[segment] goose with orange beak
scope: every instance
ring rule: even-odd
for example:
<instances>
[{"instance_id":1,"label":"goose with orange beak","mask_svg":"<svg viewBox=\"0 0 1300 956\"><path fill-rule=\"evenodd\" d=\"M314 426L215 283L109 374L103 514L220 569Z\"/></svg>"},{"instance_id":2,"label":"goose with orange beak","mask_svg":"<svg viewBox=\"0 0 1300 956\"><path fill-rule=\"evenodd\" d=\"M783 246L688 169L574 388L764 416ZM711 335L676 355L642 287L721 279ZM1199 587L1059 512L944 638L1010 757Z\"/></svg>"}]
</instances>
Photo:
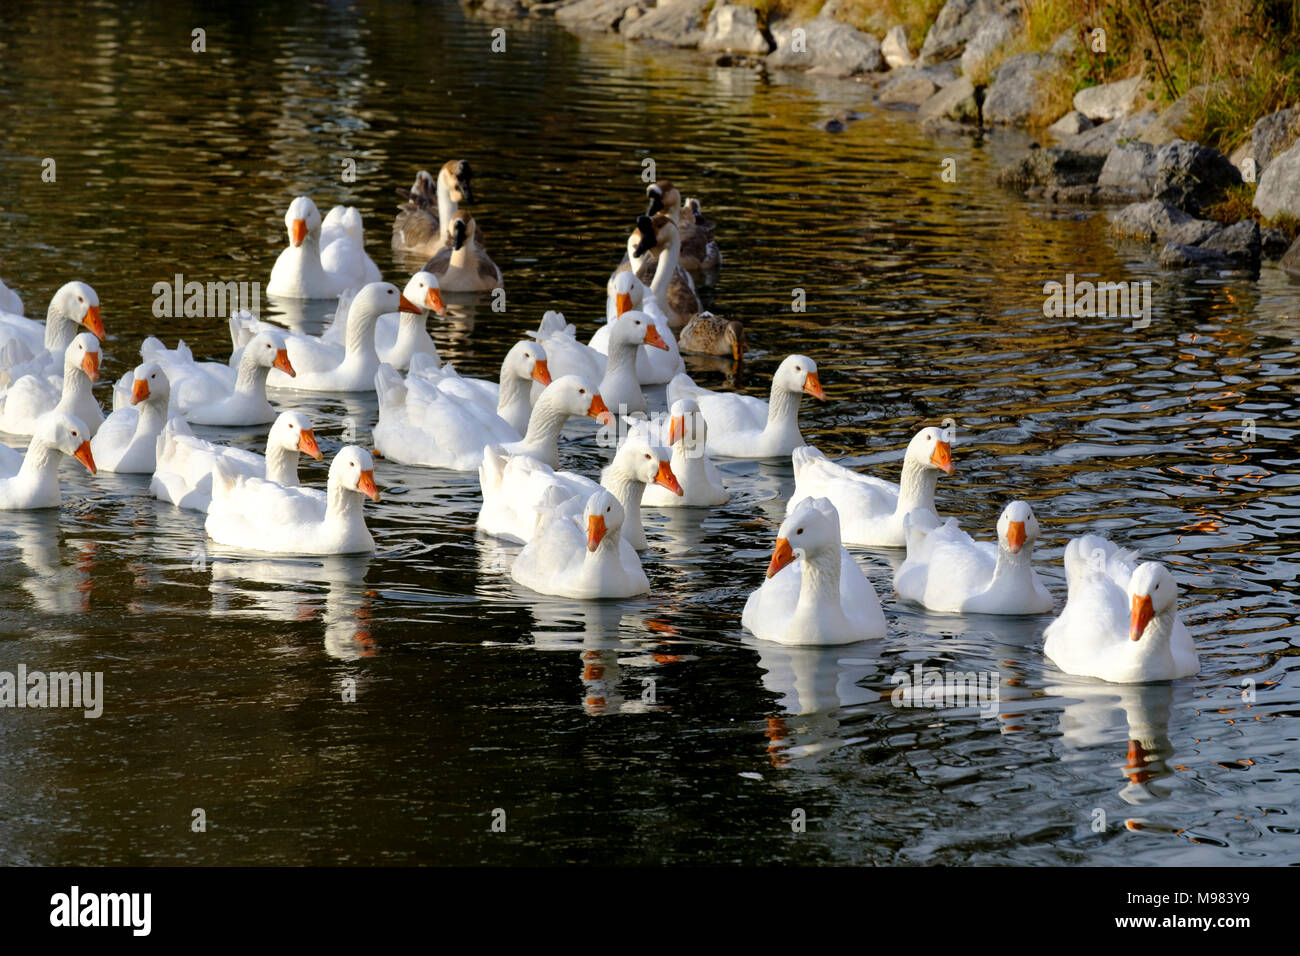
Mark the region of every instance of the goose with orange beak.
<instances>
[{"instance_id":1,"label":"goose with orange beak","mask_svg":"<svg viewBox=\"0 0 1300 956\"><path fill-rule=\"evenodd\" d=\"M604 374L600 384L600 392L607 406L613 414L620 416L646 412L647 405L637 372L637 355L642 345L665 352L670 352L672 348L662 335L653 319L644 312L632 310L621 314L609 328L607 343L608 353Z\"/></svg>"},{"instance_id":2,"label":"goose with orange beak","mask_svg":"<svg viewBox=\"0 0 1300 956\"><path fill-rule=\"evenodd\" d=\"M1135 553L1122 551L1113 543L1098 535L1084 535L1068 543L1064 558L1069 594L1064 610L1045 630L1044 654L1063 672L1118 683L1139 683L1172 680L1199 673L1199 657L1192 637L1178 615L1178 584L1161 563L1149 562L1135 566Z\"/></svg>"},{"instance_id":3,"label":"goose with orange beak","mask_svg":"<svg viewBox=\"0 0 1300 956\"><path fill-rule=\"evenodd\" d=\"M134 369L131 402L129 406L116 409L106 419L91 440L91 446L98 468L106 472L151 474L155 470L157 441L170 415L171 388L166 374L156 362L145 362Z\"/></svg>"},{"instance_id":4,"label":"goose with orange beak","mask_svg":"<svg viewBox=\"0 0 1300 956\"><path fill-rule=\"evenodd\" d=\"M211 500L212 478L219 462L232 475L263 478L286 487L297 487L299 483L298 465L301 454L321 461L322 455L310 418L299 412L282 412L272 425L267 436L265 456L196 438L183 418L173 417L166 423L158 443L158 459L149 490L155 497L185 509L206 511Z\"/></svg>"},{"instance_id":5,"label":"goose with orange beak","mask_svg":"<svg viewBox=\"0 0 1300 956\"><path fill-rule=\"evenodd\" d=\"M427 319L430 313L443 317L447 312L437 277L432 272L420 271L411 276L402 292L403 297L418 307L418 312L400 312L381 316L376 328L376 348L381 361L401 370L410 369L412 357L417 354L431 356L436 364L440 364L439 354L427 327Z\"/></svg>"},{"instance_id":6,"label":"goose with orange beak","mask_svg":"<svg viewBox=\"0 0 1300 956\"><path fill-rule=\"evenodd\" d=\"M754 459L784 457L804 444L798 419L802 395L808 395L821 400L825 398L816 363L805 355L792 355L783 360L774 373L768 402L735 393L714 391L699 387L684 373L674 378L668 385L667 396L670 403L683 399L694 399L709 424L708 452L723 457Z\"/></svg>"},{"instance_id":7,"label":"goose with orange beak","mask_svg":"<svg viewBox=\"0 0 1300 956\"><path fill-rule=\"evenodd\" d=\"M65 455L76 459L92 474L96 474L97 466L89 441L86 425L76 417L60 411L50 411L38 421L25 455L18 461L12 461L7 455L0 471L0 510L25 510L60 506L59 468ZM10 465L17 465L13 471Z\"/></svg>"},{"instance_id":8,"label":"goose with orange beak","mask_svg":"<svg viewBox=\"0 0 1300 956\"><path fill-rule=\"evenodd\" d=\"M1039 525L1029 505L1023 501L1013 501L1004 508L997 525L998 543L975 542L952 518L937 527L932 513L920 510L904 517L907 540L907 557L894 574L894 584L899 597L938 612L1018 615L1046 613L1052 609L1052 597L1031 566L1033 548L1039 534Z\"/></svg>"},{"instance_id":9,"label":"goose with orange beak","mask_svg":"<svg viewBox=\"0 0 1300 956\"><path fill-rule=\"evenodd\" d=\"M536 534L515 559L510 574L516 582L539 593L579 599L625 598L648 593L649 583L635 554L622 540L626 511L615 496L601 487L585 499L574 497L562 500L562 490L553 486L541 506Z\"/></svg>"},{"instance_id":10,"label":"goose with orange beak","mask_svg":"<svg viewBox=\"0 0 1300 956\"><path fill-rule=\"evenodd\" d=\"M332 273L322 261L322 232L323 220L315 203L308 196L298 196L291 202L283 218L289 245L278 255L265 290L268 295L296 299L313 299L334 298L357 281L357 275Z\"/></svg>"},{"instance_id":11,"label":"goose with orange beak","mask_svg":"<svg viewBox=\"0 0 1300 956\"><path fill-rule=\"evenodd\" d=\"M285 554L341 554L373 552L375 544L364 520L363 498L380 501L372 456L362 448L349 445L340 450L331 464L326 490L284 486L261 478L233 474L219 461L212 480L212 499L205 524L208 535L218 544L246 550Z\"/></svg>"},{"instance_id":12,"label":"goose with orange beak","mask_svg":"<svg viewBox=\"0 0 1300 956\"><path fill-rule=\"evenodd\" d=\"M600 392L586 380L577 376L568 375L553 379L543 390L533 405L524 437L518 441L505 443L501 452L507 456L522 455L534 458L553 467L558 467L558 440L561 429L570 417L588 417L603 425L614 425L614 419Z\"/></svg>"},{"instance_id":13,"label":"goose with orange beak","mask_svg":"<svg viewBox=\"0 0 1300 956\"><path fill-rule=\"evenodd\" d=\"M44 323L17 315L0 314L0 351L5 357L0 359L0 391L27 375L50 379L57 390L63 378L65 352L72 340L84 329L100 340L106 335L97 294L86 282L74 281L61 286L51 298Z\"/></svg>"},{"instance_id":14,"label":"goose with orange beak","mask_svg":"<svg viewBox=\"0 0 1300 956\"><path fill-rule=\"evenodd\" d=\"M491 291L502 286L502 272L476 239L477 227L475 220L467 211L459 210L444 225L444 248L428 260L423 268L437 277L442 289L451 292L474 292Z\"/></svg>"},{"instance_id":15,"label":"goose with orange beak","mask_svg":"<svg viewBox=\"0 0 1300 956\"><path fill-rule=\"evenodd\" d=\"M742 625L761 639L789 645L837 645L884 637L887 630L883 612L871 583L840 542L838 515L833 505L825 499L807 499L785 519L780 527L763 584L750 594L742 614Z\"/></svg>"},{"instance_id":16,"label":"goose with orange beak","mask_svg":"<svg viewBox=\"0 0 1300 956\"><path fill-rule=\"evenodd\" d=\"M31 435L39 416L55 410L72 415L84 423L92 436L103 422L104 416L92 392L91 384L98 380L101 355L100 341L92 334L84 331L76 336L65 350L61 388L47 377L29 374L17 379L0 397L0 431L18 435Z\"/></svg>"},{"instance_id":17,"label":"goose with orange beak","mask_svg":"<svg viewBox=\"0 0 1300 956\"><path fill-rule=\"evenodd\" d=\"M662 346L642 342L637 348L635 354L635 373L638 382L643 385L665 384L685 369L675 335L665 320L650 315ZM642 300L636 293L635 279L629 271L616 274L607 306L607 322L598 328L589 341L589 346L603 355L608 355L610 348L610 336L616 323L623 314L639 310L638 304Z\"/></svg>"},{"instance_id":18,"label":"goose with orange beak","mask_svg":"<svg viewBox=\"0 0 1300 956\"><path fill-rule=\"evenodd\" d=\"M939 475L953 474L954 466L948 433L936 427L920 429L905 449L900 484L859 473L831 461L818 449L808 446L795 450L792 456L795 478L795 489L786 512L808 497L825 497L832 501L839 512L844 539L847 544L877 547L904 547L907 542L903 519L910 513L920 512L937 527L940 518L935 510L934 497Z\"/></svg>"},{"instance_id":19,"label":"goose with orange beak","mask_svg":"<svg viewBox=\"0 0 1300 956\"><path fill-rule=\"evenodd\" d=\"M674 403L670 410L667 432L662 439L671 449L671 467L683 491L680 495L660 486L647 486L642 501L644 506L658 508L699 507L715 507L725 503L729 498L720 473L706 452L707 424L696 402L691 399L682 399Z\"/></svg>"}]
</instances>

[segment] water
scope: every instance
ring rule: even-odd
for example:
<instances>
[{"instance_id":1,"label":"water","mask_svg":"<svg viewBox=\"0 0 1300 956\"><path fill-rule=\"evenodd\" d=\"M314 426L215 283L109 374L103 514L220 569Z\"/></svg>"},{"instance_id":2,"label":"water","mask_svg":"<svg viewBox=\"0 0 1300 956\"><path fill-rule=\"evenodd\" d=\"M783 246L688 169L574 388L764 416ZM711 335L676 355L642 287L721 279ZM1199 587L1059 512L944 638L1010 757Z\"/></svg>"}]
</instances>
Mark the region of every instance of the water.
<instances>
[{"instance_id":1,"label":"water","mask_svg":"<svg viewBox=\"0 0 1300 956\"><path fill-rule=\"evenodd\" d=\"M61 710L0 710L0 863L639 863L643 862L1236 864L1300 862L1297 790L1296 460L1298 291L1270 264L1257 277L1160 273L1149 247L1113 244L1099 215L1024 202L994 188L991 177L1024 140L925 139L912 116L874 110L858 85L716 68L693 55L570 35L545 23L508 24L508 52L490 53L492 23L467 22L453 4L240 4L218 14L185 5L86 3L0 11L4 137L0 141L0 274L39 316L57 285L81 277L98 289L109 334L101 394L132 365L144 334L183 337L199 356L224 357L230 348L222 320L152 317L153 283L186 279L266 282L292 194L360 206L372 255L396 282L410 271L387 248L396 187L452 157L476 166L476 216L506 277L508 312L461 295L433 332L444 357L465 374L494 377L503 352L554 307L590 335L603 311L603 285L642 202L641 161L651 158L716 220L725 263L710 305L747 323L753 354L740 372L691 361L696 380L762 395L780 358L797 350L817 359L829 401L804 404L805 436L831 456L895 479L904 445L918 426L956 419L958 473L939 482L939 508L985 539L1010 497L1030 500L1043 527L1037 562L1061 606L1063 543L1092 528L1170 564L1183 589L1182 612L1201 649L1202 674L1171 686L1119 687L1066 679L1042 658L1042 619L931 616L894 600L887 552L858 552L890 621L886 640L828 651L760 646L738 626L745 595L760 583L793 480L788 462L725 464L733 502L705 515L647 513L649 598L588 604L529 594L503 573L514 550L475 536L476 477L379 463L382 503L364 506L380 550L370 557L280 561L203 545L202 519L147 498L147 479L65 469L61 512L0 516L0 667L104 671L104 717ZM1001 674L1000 715L892 707L890 675L918 664ZM1044 318L1042 284L1067 275L1153 281L1153 321ZM328 462L349 420L365 442L376 401L295 395L288 404L312 415ZM565 431L564 464L593 474L605 458L585 420ZM868 114L836 137L813 124L850 106ZM258 430L199 430L255 449ZM297 320L316 329L331 307L319 302ZM326 465L304 460L305 481L323 483ZM193 28L204 27L208 53L190 52ZM42 158L56 159L57 182L40 181ZM793 289L805 289L808 311L791 313ZM356 161L356 183L339 180L345 158ZM959 181L939 178L950 156Z\"/></svg>"}]
</instances>

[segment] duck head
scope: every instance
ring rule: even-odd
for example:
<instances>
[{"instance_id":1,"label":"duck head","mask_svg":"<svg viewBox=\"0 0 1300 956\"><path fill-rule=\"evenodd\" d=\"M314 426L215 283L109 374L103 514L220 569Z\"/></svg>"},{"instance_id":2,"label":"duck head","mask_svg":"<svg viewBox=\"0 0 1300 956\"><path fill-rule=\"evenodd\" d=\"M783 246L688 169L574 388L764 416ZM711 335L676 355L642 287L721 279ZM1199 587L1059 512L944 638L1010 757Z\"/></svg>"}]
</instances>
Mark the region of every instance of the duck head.
<instances>
[{"instance_id":1,"label":"duck head","mask_svg":"<svg viewBox=\"0 0 1300 956\"><path fill-rule=\"evenodd\" d=\"M633 309L633 294L637 280L631 269L617 273L613 282L612 289L615 300L616 315L620 316Z\"/></svg>"},{"instance_id":2,"label":"duck head","mask_svg":"<svg viewBox=\"0 0 1300 956\"><path fill-rule=\"evenodd\" d=\"M53 296L47 312L47 318L61 318L83 326L101 340L105 337L105 329L101 318L99 299L94 289L84 282L72 281L59 288Z\"/></svg>"},{"instance_id":3,"label":"duck head","mask_svg":"<svg viewBox=\"0 0 1300 956\"><path fill-rule=\"evenodd\" d=\"M826 397L820 382L816 363L806 356L797 354L788 356L777 369L774 379L779 385L791 392L808 394L823 401Z\"/></svg>"},{"instance_id":4,"label":"duck head","mask_svg":"<svg viewBox=\"0 0 1300 956\"><path fill-rule=\"evenodd\" d=\"M625 519L624 509L615 497L605 489L601 488L592 494L588 500L584 509L584 521L587 531L587 547L590 552L594 552L608 535L620 531Z\"/></svg>"},{"instance_id":5,"label":"duck head","mask_svg":"<svg viewBox=\"0 0 1300 956\"><path fill-rule=\"evenodd\" d=\"M643 344L664 350L670 349L667 343L661 336L655 323L646 313L636 310L630 310L620 315L612 325L610 332L610 343L629 344L638 345Z\"/></svg>"},{"instance_id":6,"label":"duck head","mask_svg":"<svg viewBox=\"0 0 1300 956\"><path fill-rule=\"evenodd\" d=\"M170 398L170 386L168 378L162 368L156 362L145 362L135 368L130 404L134 406L146 402L166 408Z\"/></svg>"},{"instance_id":7,"label":"duck head","mask_svg":"<svg viewBox=\"0 0 1300 956\"><path fill-rule=\"evenodd\" d=\"M370 454L358 446L349 445L340 450L331 464L329 475L329 481L336 482L346 489L367 496L373 501L380 501L380 495L375 481L373 460Z\"/></svg>"},{"instance_id":8,"label":"duck head","mask_svg":"<svg viewBox=\"0 0 1300 956\"><path fill-rule=\"evenodd\" d=\"M746 346L744 326L739 320L731 320L726 323L723 332L724 339L731 348L733 359L738 362L743 359Z\"/></svg>"},{"instance_id":9,"label":"duck head","mask_svg":"<svg viewBox=\"0 0 1300 956\"><path fill-rule=\"evenodd\" d=\"M785 519L779 529L776 543L766 576L771 578L797 558L806 558L811 554L840 546L840 531L838 513L827 498L808 498L801 502Z\"/></svg>"},{"instance_id":10,"label":"duck head","mask_svg":"<svg viewBox=\"0 0 1300 956\"><path fill-rule=\"evenodd\" d=\"M627 434L616 452L612 464L621 471L646 485L657 484L680 496L684 493L671 468L671 454L669 450L651 442L649 434L644 428L634 426Z\"/></svg>"},{"instance_id":11,"label":"duck head","mask_svg":"<svg viewBox=\"0 0 1300 956\"><path fill-rule=\"evenodd\" d=\"M936 427L928 427L920 430L909 443L904 459L927 468L938 469L951 476L955 469L952 459L950 443L946 439L942 430Z\"/></svg>"},{"instance_id":12,"label":"duck head","mask_svg":"<svg viewBox=\"0 0 1300 956\"><path fill-rule=\"evenodd\" d=\"M552 380L548 369L545 351L539 343L529 340L525 340L516 343L507 354L504 364L513 375L521 379L535 381L545 386L550 385Z\"/></svg>"},{"instance_id":13,"label":"duck head","mask_svg":"<svg viewBox=\"0 0 1300 956\"><path fill-rule=\"evenodd\" d=\"M322 221L317 205L307 196L299 196L292 201L285 214L284 220L290 243L295 248L300 247L309 237L319 243Z\"/></svg>"},{"instance_id":14,"label":"duck head","mask_svg":"<svg viewBox=\"0 0 1300 956\"><path fill-rule=\"evenodd\" d=\"M41 416L37 421L32 440L58 449L64 454L75 458L84 465L91 474L97 473L89 441L90 433L83 421L74 415L56 411L52 411Z\"/></svg>"},{"instance_id":15,"label":"duck head","mask_svg":"<svg viewBox=\"0 0 1300 956\"><path fill-rule=\"evenodd\" d=\"M648 201L647 216L654 216L662 211L674 219L680 208L681 198L678 190L671 181L661 180L649 185L646 190Z\"/></svg>"},{"instance_id":16,"label":"duck head","mask_svg":"<svg viewBox=\"0 0 1300 956\"><path fill-rule=\"evenodd\" d=\"M305 414L298 412L283 412L277 418L270 429L269 438L274 446L287 451L297 451L308 455L317 460L321 460L323 456L316 439L311 421Z\"/></svg>"},{"instance_id":17,"label":"duck head","mask_svg":"<svg viewBox=\"0 0 1300 956\"><path fill-rule=\"evenodd\" d=\"M476 225L472 216L467 211L458 211L451 219L447 226L447 231L450 244L453 251L458 251L473 240L476 230Z\"/></svg>"},{"instance_id":18,"label":"duck head","mask_svg":"<svg viewBox=\"0 0 1300 956\"><path fill-rule=\"evenodd\" d=\"M457 203L473 203L472 184L472 171L468 160L450 160L441 168L439 176L440 182L448 192L453 201Z\"/></svg>"},{"instance_id":19,"label":"duck head","mask_svg":"<svg viewBox=\"0 0 1300 956\"><path fill-rule=\"evenodd\" d=\"M414 274L403 289L402 294L405 298L421 307L422 314L432 311L441 317L446 314L446 308L441 295L439 282L434 274L426 271L421 271Z\"/></svg>"},{"instance_id":20,"label":"duck head","mask_svg":"<svg viewBox=\"0 0 1300 956\"><path fill-rule=\"evenodd\" d=\"M1025 501L1017 500L1008 504L1004 509L998 521L997 528L1000 547L1012 554L1031 553L1035 542L1039 534L1039 525L1029 505Z\"/></svg>"},{"instance_id":21,"label":"duck head","mask_svg":"<svg viewBox=\"0 0 1300 956\"><path fill-rule=\"evenodd\" d=\"M670 409L669 444L675 446L679 443L688 454L696 449L705 447L707 439L707 423L695 399L678 399Z\"/></svg>"},{"instance_id":22,"label":"duck head","mask_svg":"<svg viewBox=\"0 0 1300 956\"><path fill-rule=\"evenodd\" d=\"M553 381L545 388L539 401L544 399L561 409L569 415L591 417L602 424L613 425L613 418L597 389L593 387L580 376L567 375Z\"/></svg>"},{"instance_id":23,"label":"duck head","mask_svg":"<svg viewBox=\"0 0 1300 956\"><path fill-rule=\"evenodd\" d=\"M71 368L80 368L92 383L98 381L101 358L100 340L92 333L84 332L75 336L65 351L65 370Z\"/></svg>"},{"instance_id":24,"label":"duck head","mask_svg":"<svg viewBox=\"0 0 1300 956\"><path fill-rule=\"evenodd\" d=\"M296 377L296 373L290 361L285 340L281 333L271 330L264 330L253 337L246 346L246 354L250 354L259 366L278 369L291 377Z\"/></svg>"},{"instance_id":25,"label":"duck head","mask_svg":"<svg viewBox=\"0 0 1300 956\"><path fill-rule=\"evenodd\" d=\"M1129 583L1129 594L1131 606L1130 637L1131 641L1139 641L1145 634L1153 619L1173 612L1176 608L1179 591L1177 584L1172 575L1163 565L1157 562L1145 562L1135 570Z\"/></svg>"}]
</instances>

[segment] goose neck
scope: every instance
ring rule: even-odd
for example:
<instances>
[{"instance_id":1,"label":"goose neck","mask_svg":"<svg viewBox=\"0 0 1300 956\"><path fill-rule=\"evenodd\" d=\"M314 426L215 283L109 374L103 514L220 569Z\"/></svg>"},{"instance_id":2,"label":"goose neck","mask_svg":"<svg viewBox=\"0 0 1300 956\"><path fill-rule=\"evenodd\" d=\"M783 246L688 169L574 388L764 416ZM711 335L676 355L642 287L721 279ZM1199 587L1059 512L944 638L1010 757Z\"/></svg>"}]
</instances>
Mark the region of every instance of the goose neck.
<instances>
[{"instance_id":1,"label":"goose neck","mask_svg":"<svg viewBox=\"0 0 1300 956\"><path fill-rule=\"evenodd\" d=\"M900 480L900 488L896 513L905 514L918 508L933 510L934 497L939 473L937 469L928 467L907 458L904 463Z\"/></svg>"},{"instance_id":2,"label":"goose neck","mask_svg":"<svg viewBox=\"0 0 1300 956\"><path fill-rule=\"evenodd\" d=\"M299 485L297 469L299 454L297 448L289 449L278 443L272 437L268 442L265 455L265 479L287 487Z\"/></svg>"}]
</instances>

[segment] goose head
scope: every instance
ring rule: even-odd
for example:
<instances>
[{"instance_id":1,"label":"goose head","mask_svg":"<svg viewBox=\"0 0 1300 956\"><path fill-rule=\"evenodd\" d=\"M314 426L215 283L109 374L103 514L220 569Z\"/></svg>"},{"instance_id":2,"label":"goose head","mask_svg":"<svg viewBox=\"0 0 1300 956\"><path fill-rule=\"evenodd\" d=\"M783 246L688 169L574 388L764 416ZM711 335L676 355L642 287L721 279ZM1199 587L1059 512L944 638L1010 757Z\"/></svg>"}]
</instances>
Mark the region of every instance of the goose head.
<instances>
[{"instance_id":1,"label":"goose head","mask_svg":"<svg viewBox=\"0 0 1300 956\"><path fill-rule=\"evenodd\" d=\"M101 356L101 348L99 339L91 333L85 332L76 335L65 351L64 369L80 368L92 383L98 381Z\"/></svg>"},{"instance_id":2,"label":"goose head","mask_svg":"<svg viewBox=\"0 0 1300 956\"><path fill-rule=\"evenodd\" d=\"M1131 604L1130 639L1136 642L1143 637L1153 618L1165 616L1176 608L1179 591L1177 584L1172 575L1163 565L1157 562L1145 562L1135 570L1129 584L1129 593Z\"/></svg>"},{"instance_id":3,"label":"goose head","mask_svg":"<svg viewBox=\"0 0 1300 956\"><path fill-rule=\"evenodd\" d=\"M283 412L277 418L271 427L269 435L271 444L285 451L296 451L304 453L317 460L321 460L323 456L317 442L311 422L306 415L298 412Z\"/></svg>"},{"instance_id":4,"label":"goose head","mask_svg":"<svg viewBox=\"0 0 1300 956\"><path fill-rule=\"evenodd\" d=\"M405 298L421 307L422 314L431 311L440 316L446 315L446 308L441 295L439 282L434 274L426 271L421 271L414 274L408 282L402 292Z\"/></svg>"},{"instance_id":5,"label":"goose head","mask_svg":"<svg viewBox=\"0 0 1300 956\"><path fill-rule=\"evenodd\" d=\"M616 314L620 316L633 309L633 293L637 280L631 269L617 273L613 282L612 291L615 298Z\"/></svg>"},{"instance_id":6,"label":"goose head","mask_svg":"<svg viewBox=\"0 0 1300 956\"><path fill-rule=\"evenodd\" d=\"M329 472L329 482L338 484L345 489L366 495L373 501L379 501L380 497L373 473L374 466L372 456L363 449L354 445L349 445L340 450L331 464Z\"/></svg>"},{"instance_id":7,"label":"goose head","mask_svg":"<svg viewBox=\"0 0 1300 956\"><path fill-rule=\"evenodd\" d=\"M37 421L33 436L33 442L38 442L57 449L64 454L75 458L84 465L91 474L97 473L89 441L90 433L83 421L76 416L62 412L52 411L41 416Z\"/></svg>"},{"instance_id":8,"label":"goose head","mask_svg":"<svg viewBox=\"0 0 1300 956\"><path fill-rule=\"evenodd\" d=\"M665 350L670 349L667 343L661 336L654 321L646 313L636 310L631 310L621 314L612 325L610 332L610 344L646 345Z\"/></svg>"},{"instance_id":9,"label":"goose head","mask_svg":"<svg viewBox=\"0 0 1300 956\"><path fill-rule=\"evenodd\" d=\"M588 538L587 547L590 552L594 552L610 532L617 532L621 529L625 519L625 512L622 506L610 492L602 488L593 493L587 501L584 511L584 522L586 526Z\"/></svg>"},{"instance_id":10,"label":"goose head","mask_svg":"<svg viewBox=\"0 0 1300 956\"><path fill-rule=\"evenodd\" d=\"M535 381L544 386L550 385L552 381L547 364L546 354L541 345L534 341L525 340L516 343L506 355L503 365L514 376L521 379Z\"/></svg>"},{"instance_id":11,"label":"goose head","mask_svg":"<svg viewBox=\"0 0 1300 956\"><path fill-rule=\"evenodd\" d=\"M614 421L599 392L581 377L574 375L567 375L555 380L545 388L539 401L545 400L549 404L557 407L569 415L590 417L603 424L612 425Z\"/></svg>"},{"instance_id":12,"label":"goose head","mask_svg":"<svg viewBox=\"0 0 1300 956\"><path fill-rule=\"evenodd\" d=\"M47 318L60 318L83 326L101 340L105 337L105 329L101 317L99 300L96 292L88 284L78 281L72 281L59 288L53 296L47 312Z\"/></svg>"},{"instance_id":13,"label":"goose head","mask_svg":"<svg viewBox=\"0 0 1300 956\"><path fill-rule=\"evenodd\" d=\"M795 354L789 356L780 364L774 376L774 382L786 390L795 393L805 393L824 401L826 397L819 379L817 365L807 356Z\"/></svg>"},{"instance_id":14,"label":"goose head","mask_svg":"<svg viewBox=\"0 0 1300 956\"><path fill-rule=\"evenodd\" d=\"M807 559L809 555L840 546L840 531L838 513L829 500L824 498L809 498L803 500L785 519L780 527L774 551L767 572L767 577L771 578L798 557Z\"/></svg>"},{"instance_id":15,"label":"goose head","mask_svg":"<svg viewBox=\"0 0 1300 956\"><path fill-rule=\"evenodd\" d=\"M146 402L166 408L170 398L170 383L163 369L156 362L145 362L135 368L130 404L134 406Z\"/></svg>"},{"instance_id":16,"label":"goose head","mask_svg":"<svg viewBox=\"0 0 1300 956\"><path fill-rule=\"evenodd\" d=\"M950 443L946 439L942 430L932 426L920 430L909 443L905 455L905 461L913 463L927 469L938 469L950 475L956 470L952 460Z\"/></svg>"},{"instance_id":17,"label":"goose head","mask_svg":"<svg viewBox=\"0 0 1300 956\"><path fill-rule=\"evenodd\" d=\"M638 259L651 249L661 247L665 249L681 239L676 226L667 216L661 214L653 216L639 216L634 231L628 242L630 258Z\"/></svg>"},{"instance_id":18,"label":"goose head","mask_svg":"<svg viewBox=\"0 0 1300 956\"><path fill-rule=\"evenodd\" d=\"M353 206L335 206L326 217L326 221L339 228L350 238L359 243L363 243L364 230L362 217L358 209Z\"/></svg>"},{"instance_id":19,"label":"goose head","mask_svg":"<svg viewBox=\"0 0 1300 956\"><path fill-rule=\"evenodd\" d=\"M463 202L468 203L473 203L472 188L472 170L467 160L451 160L444 164L439 175L439 180L442 186L446 189L452 200L458 204Z\"/></svg>"},{"instance_id":20,"label":"goose head","mask_svg":"<svg viewBox=\"0 0 1300 956\"><path fill-rule=\"evenodd\" d=\"M1031 553L1039 532L1039 525L1029 505L1025 501L1017 500L1008 504L1004 509L998 521L997 528L1000 547L1012 554L1018 554L1023 550L1027 553Z\"/></svg>"},{"instance_id":21,"label":"goose head","mask_svg":"<svg viewBox=\"0 0 1300 956\"><path fill-rule=\"evenodd\" d=\"M290 242L293 247L300 247L309 236L319 242L322 220L318 208L309 196L299 196L292 201L285 214L284 221Z\"/></svg>"},{"instance_id":22,"label":"goose head","mask_svg":"<svg viewBox=\"0 0 1300 956\"><path fill-rule=\"evenodd\" d=\"M616 469L646 485L657 484L680 496L684 493L671 468L671 455L669 450L652 443L649 435L644 428L632 427L616 451L612 464Z\"/></svg>"},{"instance_id":23,"label":"goose head","mask_svg":"<svg viewBox=\"0 0 1300 956\"><path fill-rule=\"evenodd\" d=\"M472 241L476 233L476 225L472 216L467 211L458 211L451 219L447 225L447 231L452 250L456 252Z\"/></svg>"},{"instance_id":24,"label":"goose head","mask_svg":"<svg viewBox=\"0 0 1300 956\"><path fill-rule=\"evenodd\" d=\"M649 203L646 215L653 216L662 211L674 219L680 207L681 199L678 189L669 180L661 180L648 186L646 192Z\"/></svg>"},{"instance_id":25,"label":"goose head","mask_svg":"<svg viewBox=\"0 0 1300 956\"><path fill-rule=\"evenodd\" d=\"M277 369L292 377L297 377L290 361L284 336L278 332L271 330L265 330L252 337L245 349L245 354L251 355L258 366Z\"/></svg>"},{"instance_id":26,"label":"goose head","mask_svg":"<svg viewBox=\"0 0 1300 956\"><path fill-rule=\"evenodd\" d=\"M680 442L684 451L689 452L705 446L707 439L707 423L695 399L678 399L670 409L669 444L675 446Z\"/></svg>"},{"instance_id":27,"label":"goose head","mask_svg":"<svg viewBox=\"0 0 1300 956\"><path fill-rule=\"evenodd\" d=\"M353 298L348 315L349 329L357 321L375 323L381 315L396 312L424 315L423 311L398 290L396 286L387 282L379 281L366 284Z\"/></svg>"}]
</instances>

